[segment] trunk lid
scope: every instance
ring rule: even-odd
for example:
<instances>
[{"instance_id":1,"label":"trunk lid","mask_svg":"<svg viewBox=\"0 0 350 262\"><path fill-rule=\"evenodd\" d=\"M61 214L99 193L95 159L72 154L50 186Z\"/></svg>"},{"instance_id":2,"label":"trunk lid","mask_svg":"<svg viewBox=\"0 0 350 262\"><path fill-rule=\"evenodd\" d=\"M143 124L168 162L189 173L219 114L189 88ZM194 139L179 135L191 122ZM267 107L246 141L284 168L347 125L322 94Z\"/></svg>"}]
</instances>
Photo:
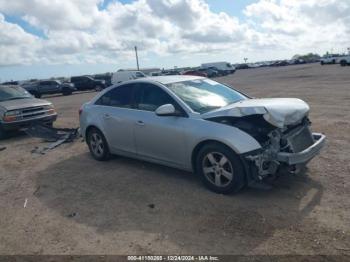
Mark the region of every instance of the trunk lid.
<instances>
[{"instance_id":1,"label":"trunk lid","mask_svg":"<svg viewBox=\"0 0 350 262\"><path fill-rule=\"evenodd\" d=\"M250 115L254 115L258 114L263 115L264 119L271 124L277 127L282 128L288 125L294 124L300 122L304 117L308 115L310 109L307 103L300 99L294 98L270 98L266 99L249 99L240 101L210 112L204 114L201 116L205 119L219 117L241 117Z\"/></svg>"}]
</instances>

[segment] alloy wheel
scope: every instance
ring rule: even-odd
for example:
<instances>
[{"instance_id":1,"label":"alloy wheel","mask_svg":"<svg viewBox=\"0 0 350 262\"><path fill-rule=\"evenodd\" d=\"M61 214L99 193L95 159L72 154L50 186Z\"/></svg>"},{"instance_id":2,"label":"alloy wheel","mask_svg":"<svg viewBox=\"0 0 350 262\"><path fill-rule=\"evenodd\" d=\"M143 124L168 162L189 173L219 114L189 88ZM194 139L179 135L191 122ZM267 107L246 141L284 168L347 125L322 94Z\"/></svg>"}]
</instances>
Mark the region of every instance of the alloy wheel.
<instances>
[{"instance_id":1,"label":"alloy wheel","mask_svg":"<svg viewBox=\"0 0 350 262\"><path fill-rule=\"evenodd\" d=\"M232 164L230 160L223 154L218 152L209 152L203 159L202 166L203 172L208 181L214 185L218 187L224 187L230 184L233 179L234 174Z\"/></svg>"},{"instance_id":2,"label":"alloy wheel","mask_svg":"<svg viewBox=\"0 0 350 262\"><path fill-rule=\"evenodd\" d=\"M102 138L99 134L94 132L94 133L91 134L90 141L91 149L94 154L98 157L102 157L104 154L104 143Z\"/></svg>"}]
</instances>

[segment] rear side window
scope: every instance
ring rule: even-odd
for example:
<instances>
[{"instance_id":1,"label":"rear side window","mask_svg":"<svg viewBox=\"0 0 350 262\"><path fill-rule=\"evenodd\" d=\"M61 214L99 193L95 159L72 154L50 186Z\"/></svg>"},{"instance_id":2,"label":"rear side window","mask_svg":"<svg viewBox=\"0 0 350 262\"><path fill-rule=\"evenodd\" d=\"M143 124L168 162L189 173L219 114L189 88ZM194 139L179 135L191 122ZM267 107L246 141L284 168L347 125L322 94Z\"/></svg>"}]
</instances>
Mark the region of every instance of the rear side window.
<instances>
[{"instance_id":1,"label":"rear side window","mask_svg":"<svg viewBox=\"0 0 350 262\"><path fill-rule=\"evenodd\" d=\"M96 103L98 105L108 106L124 108L132 108L132 107L133 85L128 84L130 85L125 85L117 87L111 90L98 99Z\"/></svg>"}]
</instances>

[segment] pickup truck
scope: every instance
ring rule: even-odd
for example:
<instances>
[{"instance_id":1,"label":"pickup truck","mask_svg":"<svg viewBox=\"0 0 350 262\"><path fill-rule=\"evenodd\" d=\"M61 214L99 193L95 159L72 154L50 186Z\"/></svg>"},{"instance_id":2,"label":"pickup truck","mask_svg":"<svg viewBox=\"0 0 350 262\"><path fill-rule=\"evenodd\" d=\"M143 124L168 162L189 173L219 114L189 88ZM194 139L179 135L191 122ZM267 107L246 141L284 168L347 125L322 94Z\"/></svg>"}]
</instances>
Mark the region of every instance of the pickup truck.
<instances>
[{"instance_id":1,"label":"pickup truck","mask_svg":"<svg viewBox=\"0 0 350 262\"><path fill-rule=\"evenodd\" d=\"M105 88L106 88L106 84L105 80L103 80L95 79L89 76L77 76L75 77L71 77L71 81L70 82L74 84L75 88L80 91L89 90L101 91L102 90Z\"/></svg>"},{"instance_id":2,"label":"pickup truck","mask_svg":"<svg viewBox=\"0 0 350 262\"><path fill-rule=\"evenodd\" d=\"M349 61L350 55L349 56L345 55L340 55L336 54L338 55L329 55L324 57L320 59L320 63L321 65L330 64L341 64L342 61Z\"/></svg>"},{"instance_id":3,"label":"pickup truck","mask_svg":"<svg viewBox=\"0 0 350 262\"><path fill-rule=\"evenodd\" d=\"M17 130L27 127L37 122L51 126L58 116L52 104L47 101L35 98L24 89L19 86L13 85L0 85L0 139L5 138L8 133Z\"/></svg>"},{"instance_id":4,"label":"pickup truck","mask_svg":"<svg viewBox=\"0 0 350 262\"><path fill-rule=\"evenodd\" d=\"M35 82L21 86L37 98L41 98L42 95L47 94L54 94L61 93L64 95L71 95L76 89L73 84L69 83L63 83L57 80L45 80L41 81Z\"/></svg>"}]
</instances>

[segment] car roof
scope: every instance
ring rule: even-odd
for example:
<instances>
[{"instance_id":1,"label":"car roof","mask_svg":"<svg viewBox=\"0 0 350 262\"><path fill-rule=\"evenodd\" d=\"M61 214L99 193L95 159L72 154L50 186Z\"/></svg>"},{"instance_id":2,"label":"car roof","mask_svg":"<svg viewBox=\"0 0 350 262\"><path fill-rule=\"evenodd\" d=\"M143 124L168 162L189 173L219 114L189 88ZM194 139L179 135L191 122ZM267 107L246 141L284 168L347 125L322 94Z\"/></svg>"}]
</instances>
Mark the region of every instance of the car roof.
<instances>
[{"instance_id":1,"label":"car roof","mask_svg":"<svg viewBox=\"0 0 350 262\"><path fill-rule=\"evenodd\" d=\"M203 79L204 77L195 76L181 75L172 75L170 76L155 76L144 78L139 79L137 80L148 81L152 81L160 83L165 85L168 84L185 81L197 80L198 79Z\"/></svg>"}]
</instances>

